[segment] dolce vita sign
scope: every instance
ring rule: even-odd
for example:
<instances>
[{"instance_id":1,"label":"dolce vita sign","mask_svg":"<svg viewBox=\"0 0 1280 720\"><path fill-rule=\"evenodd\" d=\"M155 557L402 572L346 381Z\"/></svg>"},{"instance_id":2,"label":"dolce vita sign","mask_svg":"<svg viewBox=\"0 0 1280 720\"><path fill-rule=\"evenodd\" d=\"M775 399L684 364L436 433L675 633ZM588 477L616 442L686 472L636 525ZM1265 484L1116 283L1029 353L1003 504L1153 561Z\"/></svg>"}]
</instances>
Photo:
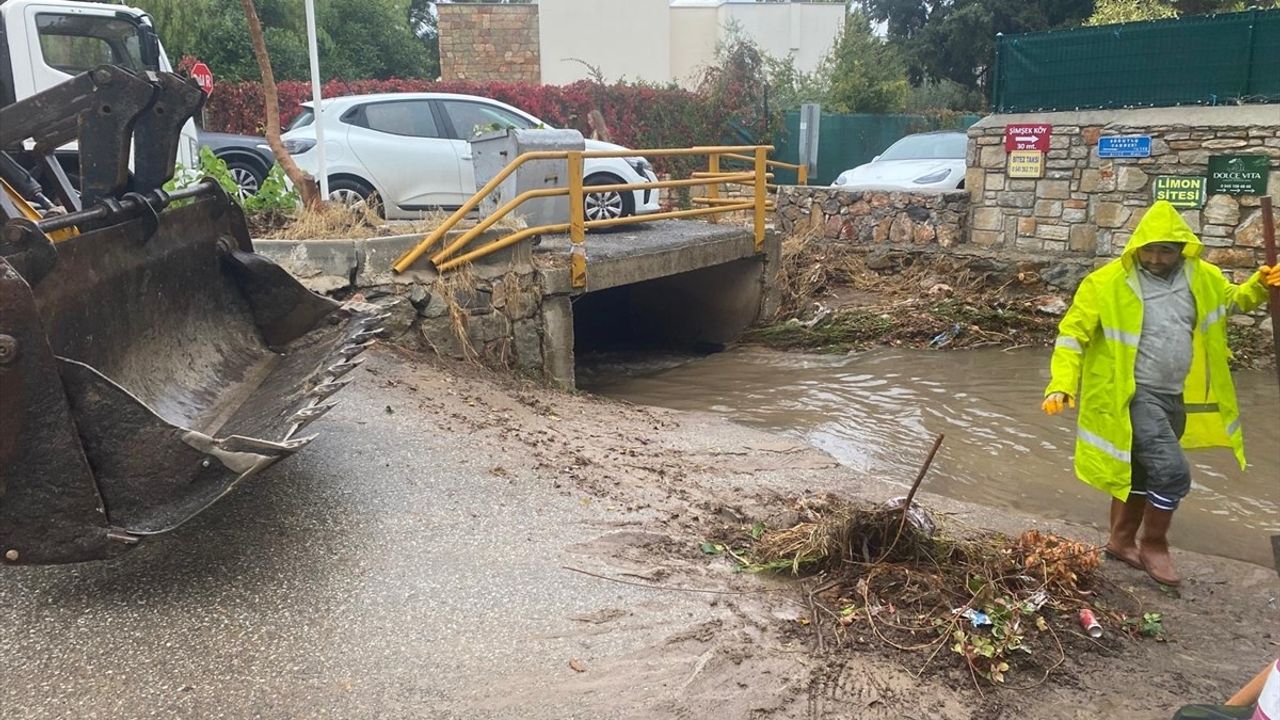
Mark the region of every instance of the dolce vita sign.
<instances>
[{"instance_id":1,"label":"dolce vita sign","mask_svg":"<svg viewBox=\"0 0 1280 720\"><path fill-rule=\"evenodd\" d=\"M1209 176L1208 194L1263 195L1267 193L1267 181L1269 166L1269 157L1264 155L1225 155L1210 157L1208 163Z\"/></svg>"}]
</instances>

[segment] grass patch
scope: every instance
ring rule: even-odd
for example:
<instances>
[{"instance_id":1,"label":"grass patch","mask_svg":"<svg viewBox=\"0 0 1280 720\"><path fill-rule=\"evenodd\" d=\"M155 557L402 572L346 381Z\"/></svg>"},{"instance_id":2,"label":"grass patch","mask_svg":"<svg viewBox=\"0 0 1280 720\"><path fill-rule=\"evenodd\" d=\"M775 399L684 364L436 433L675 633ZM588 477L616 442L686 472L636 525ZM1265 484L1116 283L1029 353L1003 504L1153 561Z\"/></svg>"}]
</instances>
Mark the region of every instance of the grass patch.
<instances>
[{"instance_id":1,"label":"grass patch","mask_svg":"<svg viewBox=\"0 0 1280 720\"><path fill-rule=\"evenodd\" d=\"M427 213L418 221L390 224L365 204L349 207L330 202L315 208L302 208L291 214L257 215L251 217L253 236L265 239L299 240L320 239L360 239L394 235L417 234L427 234L441 225L447 216L440 212Z\"/></svg>"},{"instance_id":2,"label":"grass patch","mask_svg":"<svg viewBox=\"0 0 1280 720\"><path fill-rule=\"evenodd\" d=\"M870 312L853 310L833 314L814 323L805 323L795 319L775 323L750 330L744 336L744 341L757 343L780 349L794 350L799 349L833 352L842 352L876 343L886 336L894 326L889 318Z\"/></svg>"}]
</instances>

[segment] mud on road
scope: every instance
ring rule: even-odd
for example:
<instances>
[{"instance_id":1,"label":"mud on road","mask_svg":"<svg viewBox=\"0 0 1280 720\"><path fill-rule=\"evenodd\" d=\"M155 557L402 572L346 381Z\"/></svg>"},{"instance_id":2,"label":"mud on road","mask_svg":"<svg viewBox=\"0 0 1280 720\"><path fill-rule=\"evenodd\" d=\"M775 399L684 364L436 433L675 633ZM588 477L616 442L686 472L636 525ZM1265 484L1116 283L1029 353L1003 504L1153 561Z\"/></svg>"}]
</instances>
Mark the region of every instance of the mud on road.
<instances>
[{"instance_id":1,"label":"mud on road","mask_svg":"<svg viewBox=\"0 0 1280 720\"><path fill-rule=\"evenodd\" d=\"M976 689L955 658L936 661L918 678L924 657L875 646L814 648L800 580L736 573L728 559L705 555L698 545L718 532L785 520L796 499L830 492L873 503L901 494L901 488L856 475L810 446L710 417L562 393L387 348L375 348L340 407L317 426L317 442L174 534L108 564L8 569L0 588L0 706L22 718L551 718L849 718L934 720L1168 718L1180 703L1218 700L1231 693L1275 653L1277 580L1269 569L1203 556L1177 555L1189 582L1179 598L1163 595L1137 572L1105 563L1103 571L1151 611L1163 613L1168 642L1129 639L1114 631L1104 644L1068 638L1068 657L1046 682L1012 673L1008 689ZM927 494L920 499L949 523L1014 532L1036 526L1099 542L1093 528L1052 526Z\"/></svg>"},{"instance_id":2,"label":"mud on road","mask_svg":"<svg viewBox=\"0 0 1280 720\"><path fill-rule=\"evenodd\" d=\"M783 525L793 513L796 499L831 493L874 503L902 494L902 487L858 476L809 446L699 414L681 413L546 390L455 365L444 378L408 362L374 368L383 383L409 386L418 410L484 449L492 472L572 497L620 525L620 530L572 548L582 569L639 584L744 594L673 593L701 599L707 612L655 645L620 656L584 657L589 671L556 678L511 678L502 695L532 709L552 695L601 717L923 718L936 719L1169 717L1180 704L1227 697L1276 651L1268 631L1278 616L1274 601L1280 586L1272 572L1247 564L1185 553L1178 558L1193 579L1177 598L1158 590L1144 575L1112 562L1102 572L1146 611L1163 613L1168 634L1164 642L1132 639L1113 627L1105 643L1090 642L1082 633L1067 639L1067 658L1041 685L1039 676L1010 676L1007 689L977 688L957 657L947 657L916 678L926 656L877 647L854 634L849 647L827 647L816 653L802 598L813 583L793 579L735 574L729 560L707 557L698 546L707 537L764 522ZM1104 537L1092 528L1055 526L926 494L923 502L955 525L1015 532L1039 526L1099 544ZM628 632L629 608L611 606L583 619L592 633ZM654 588L656 601L674 594Z\"/></svg>"}]
</instances>

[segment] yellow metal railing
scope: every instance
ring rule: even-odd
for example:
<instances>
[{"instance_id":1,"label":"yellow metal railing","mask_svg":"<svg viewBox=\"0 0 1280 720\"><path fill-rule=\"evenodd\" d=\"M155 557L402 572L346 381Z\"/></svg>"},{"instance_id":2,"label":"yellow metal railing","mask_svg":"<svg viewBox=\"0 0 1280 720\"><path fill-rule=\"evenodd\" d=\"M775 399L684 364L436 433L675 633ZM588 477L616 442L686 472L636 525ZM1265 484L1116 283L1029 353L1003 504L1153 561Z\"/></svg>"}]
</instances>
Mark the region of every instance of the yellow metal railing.
<instances>
[{"instance_id":1,"label":"yellow metal railing","mask_svg":"<svg viewBox=\"0 0 1280 720\"><path fill-rule=\"evenodd\" d=\"M586 287L585 235L587 230L617 225L666 219L711 216L730 212L751 211L756 251L762 250L765 237L765 217L769 204L767 194L770 167L796 168L802 182L808 179L805 170L799 166L769 160L767 155L773 146L711 146L690 148L611 151L537 151L519 155L437 228L393 263L395 272L404 272L445 238L492 192L526 162L537 160L566 160L568 170L567 187L537 189L523 192L503 204L487 217L454 239L429 258L438 271L446 271L503 249L535 235L567 232L571 241L570 271L573 288ZM692 178L652 182L591 185L589 192L584 189L583 160L592 158L675 157L707 154L711 171L694 173ZM707 207L597 220L586 220L584 200L587 194L696 186L708 186ZM569 197L569 222L525 228L468 251L462 250L526 200L565 195ZM752 189L749 197L719 198L718 188L722 184L744 185ZM750 162L750 169L722 172L719 168L720 156Z\"/></svg>"},{"instance_id":2,"label":"yellow metal railing","mask_svg":"<svg viewBox=\"0 0 1280 720\"><path fill-rule=\"evenodd\" d=\"M722 169L721 158L740 161L755 162L753 157L738 153L709 153L708 170L693 173L693 177L718 179L716 183L708 185L708 197L692 199L693 204L708 206L720 206L735 203L736 198L724 198L720 196L720 185L724 184L731 185L742 184L731 177L736 171ZM793 170L797 175L797 185L808 185L808 166L803 164L795 164L774 160L766 160L767 168L781 168ZM776 189L778 185L766 182L766 189ZM774 180L774 173L766 172L766 180ZM773 203L766 201L766 209L771 211L774 207ZM717 222L718 218L712 215L710 222Z\"/></svg>"}]
</instances>

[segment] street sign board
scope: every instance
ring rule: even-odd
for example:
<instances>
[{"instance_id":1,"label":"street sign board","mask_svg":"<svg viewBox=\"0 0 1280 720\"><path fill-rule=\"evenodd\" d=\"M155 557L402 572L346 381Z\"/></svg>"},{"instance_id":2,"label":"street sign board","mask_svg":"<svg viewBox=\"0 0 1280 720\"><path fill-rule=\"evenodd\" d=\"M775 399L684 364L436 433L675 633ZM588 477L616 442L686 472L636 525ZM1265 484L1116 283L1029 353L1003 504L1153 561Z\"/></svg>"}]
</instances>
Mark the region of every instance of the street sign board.
<instances>
[{"instance_id":1,"label":"street sign board","mask_svg":"<svg viewBox=\"0 0 1280 720\"><path fill-rule=\"evenodd\" d=\"M214 85L214 77L209 67L203 62L197 62L190 68L190 75L201 89L207 95L211 93Z\"/></svg>"},{"instance_id":2,"label":"street sign board","mask_svg":"<svg viewBox=\"0 0 1280 720\"><path fill-rule=\"evenodd\" d=\"M1044 153L1037 150L1014 150L1009 152L1006 170L1008 178L1039 178L1044 176Z\"/></svg>"},{"instance_id":3,"label":"street sign board","mask_svg":"<svg viewBox=\"0 0 1280 720\"><path fill-rule=\"evenodd\" d=\"M1206 196L1207 176L1184 176L1160 175L1155 177L1153 184L1153 201L1166 200L1175 207L1180 209L1199 208L1205 204Z\"/></svg>"},{"instance_id":4,"label":"street sign board","mask_svg":"<svg viewBox=\"0 0 1280 720\"><path fill-rule=\"evenodd\" d=\"M1098 138L1098 158L1141 158L1151 156L1152 138L1148 135L1116 135L1114 136L1103 136Z\"/></svg>"},{"instance_id":5,"label":"street sign board","mask_svg":"<svg viewBox=\"0 0 1280 720\"><path fill-rule=\"evenodd\" d=\"M1269 166L1269 157L1265 155L1224 155L1209 157L1208 164L1209 175L1208 194L1257 195L1266 195Z\"/></svg>"},{"instance_id":6,"label":"street sign board","mask_svg":"<svg viewBox=\"0 0 1280 720\"><path fill-rule=\"evenodd\" d=\"M1046 124L1005 125L1004 142L1005 150L1009 152L1020 150L1034 150L1046 153L1050 148L1050 138L1052 131L1052 125Z\"/></svg>"}]
</instances>

